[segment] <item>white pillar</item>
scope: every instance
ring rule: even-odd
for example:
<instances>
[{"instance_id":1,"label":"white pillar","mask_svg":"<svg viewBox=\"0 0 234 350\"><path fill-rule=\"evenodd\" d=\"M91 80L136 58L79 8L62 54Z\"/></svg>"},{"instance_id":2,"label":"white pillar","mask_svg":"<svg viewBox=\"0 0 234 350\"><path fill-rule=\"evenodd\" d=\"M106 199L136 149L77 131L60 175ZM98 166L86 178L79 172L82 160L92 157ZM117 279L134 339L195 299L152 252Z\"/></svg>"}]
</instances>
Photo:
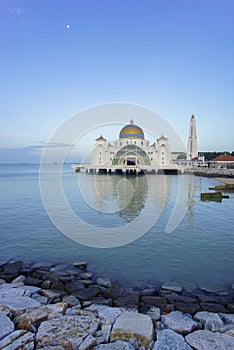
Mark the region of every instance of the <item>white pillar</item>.
<instances>
[{"instance_id":1,"label":"white pillar","mask_svg":"<svg viewBox=\"0 0 234 350\"><path fill-rule=\"evenodd\" d=\"M189 131L188 135L187 154L187 160L190 160L196 157L198 157L197 143L196 124L196 120L194 115L193 114L190 120Z\"/></svg>"}]
</instances>

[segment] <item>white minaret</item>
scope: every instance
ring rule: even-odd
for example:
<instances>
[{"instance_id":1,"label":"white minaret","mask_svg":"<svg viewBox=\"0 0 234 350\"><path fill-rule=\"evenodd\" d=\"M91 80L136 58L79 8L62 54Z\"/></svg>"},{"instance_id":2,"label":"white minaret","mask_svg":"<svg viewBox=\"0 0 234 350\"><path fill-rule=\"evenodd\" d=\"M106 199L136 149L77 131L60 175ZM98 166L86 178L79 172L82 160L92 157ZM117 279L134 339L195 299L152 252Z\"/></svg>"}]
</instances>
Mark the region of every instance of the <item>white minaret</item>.
<instances>
[{"instance_id":1,"label":"white minaret","mask_svg":"<svg viewBox=\"0 0 234 350\"><path fill-rule=\"evenodd\" d=\"M191 118L189 128L188 138L187 151L187 160L190 160L196 157L198 157L197 143L196 124L196 120L194 115L192 115Z\"/></svg>"}]
</instances>

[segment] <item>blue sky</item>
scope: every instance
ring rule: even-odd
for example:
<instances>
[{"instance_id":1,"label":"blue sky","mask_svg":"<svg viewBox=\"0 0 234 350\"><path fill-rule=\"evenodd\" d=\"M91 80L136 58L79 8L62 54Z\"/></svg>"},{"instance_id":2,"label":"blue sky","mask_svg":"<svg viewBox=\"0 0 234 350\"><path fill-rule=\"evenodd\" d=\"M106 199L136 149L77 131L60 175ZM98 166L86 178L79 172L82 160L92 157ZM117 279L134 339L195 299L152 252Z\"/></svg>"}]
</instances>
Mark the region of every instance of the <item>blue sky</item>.
<instances>
[{"instance_id":1,"label":"blue sky","mask_svg":"<svg viewBox=\"0 0 234 350\"><path fill-rule=\"evenodd\" d=\"M233 65L234 49L234 1L230 0L45 0L1 0L0 5L0 116L0 162L27 162L39 161L43 146L55 129L69 117L81 110L94 105L111 102L125 102L138 104L158 111L177 131L186 144L189 119L193 113L197 119L199 150L204 151L222 150L233 151L234 109L234 69ZM118 128L107 136L117 138ZM144 120L135 121L144 127ZM84 147L92 147L93 141Z\"/></svg>"}]
</instances>

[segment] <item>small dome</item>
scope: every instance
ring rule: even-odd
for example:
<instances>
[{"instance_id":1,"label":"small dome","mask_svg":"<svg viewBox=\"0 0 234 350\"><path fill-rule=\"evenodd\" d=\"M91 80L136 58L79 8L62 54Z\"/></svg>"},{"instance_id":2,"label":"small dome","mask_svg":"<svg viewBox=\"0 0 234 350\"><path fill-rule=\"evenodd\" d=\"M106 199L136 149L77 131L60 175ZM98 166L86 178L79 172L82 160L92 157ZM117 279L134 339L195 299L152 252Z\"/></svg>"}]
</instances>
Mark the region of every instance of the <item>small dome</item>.
<instances>
[{"instance_id":1,"label":"small dome","mask_svg":"<svg viewBox=\"0 0 234 350\"><path fill-rule=\"evenodd\" d=\"M120 139L125 138L137 138L144 139L144 133L142 129L138 126L134 124L133 120L131 120L130 123L122 128L119 134L119 137Z\"/></svg>"}]
</instances>

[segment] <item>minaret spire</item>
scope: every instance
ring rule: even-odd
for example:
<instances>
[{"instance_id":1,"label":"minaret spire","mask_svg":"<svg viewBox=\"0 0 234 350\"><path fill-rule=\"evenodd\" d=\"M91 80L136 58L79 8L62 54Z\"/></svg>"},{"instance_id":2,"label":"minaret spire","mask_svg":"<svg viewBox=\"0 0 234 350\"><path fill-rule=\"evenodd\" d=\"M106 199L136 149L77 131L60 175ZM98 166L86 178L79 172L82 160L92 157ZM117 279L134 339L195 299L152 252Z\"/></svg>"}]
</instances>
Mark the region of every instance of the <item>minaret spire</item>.
<instances>
[{"instance_id":1,"label":"minaret spire","mask_svg":"<svg viewBox=\"0 0 234 350\"><path fill-rule=\"evenodd\" d=\"M194 115L192 115L190 120L188 137L187 150L187 160L190 160L196 157L198 157L197 142L196 124L196 120Z\"/></svg>"}]
</instances>

